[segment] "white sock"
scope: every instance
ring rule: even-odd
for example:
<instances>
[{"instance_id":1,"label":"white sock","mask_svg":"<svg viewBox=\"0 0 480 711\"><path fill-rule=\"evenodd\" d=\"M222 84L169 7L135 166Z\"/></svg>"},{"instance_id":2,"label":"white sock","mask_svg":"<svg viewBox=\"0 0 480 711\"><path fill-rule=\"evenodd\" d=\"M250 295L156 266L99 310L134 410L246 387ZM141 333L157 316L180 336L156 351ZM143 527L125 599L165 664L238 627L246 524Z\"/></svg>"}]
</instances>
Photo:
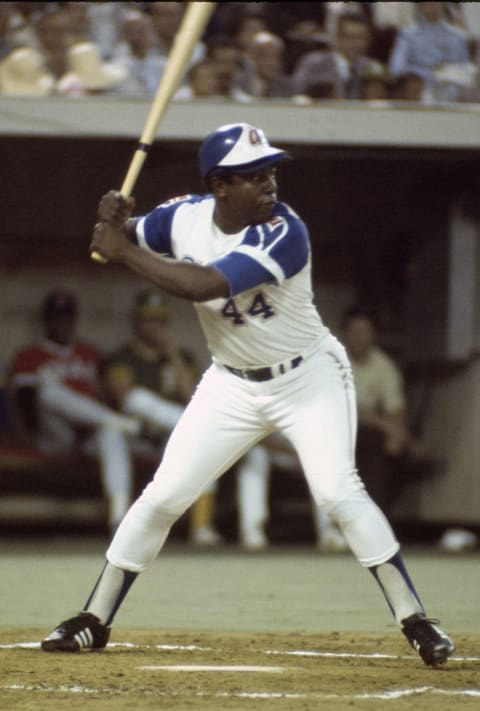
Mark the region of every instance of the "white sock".
<instances>
[{"instance_id":1,"label":"white sock","mask_svg":"<svg viewBox=\"0 0 480 711\"><path fill-rule=\"evenodd\" d=\"M120 569L107 561L100 576L85 606L84 611L87 611L97 616L102 624L109 625L121 603L138 574Z\"/></svg>"},{"instance_id":2,"label":"white sock","mask_svg":"<svg viewBox=\"0 0 480 711\"><path fill-rule=\"evenodd\" d=\"M423 613L424 609L418 595L406 570L400 553L398 553L387 562L370 569L372 573L377 580L383 592L397 623L401 624L402 620L416 613Z\"/></svg>"}]
</instances>

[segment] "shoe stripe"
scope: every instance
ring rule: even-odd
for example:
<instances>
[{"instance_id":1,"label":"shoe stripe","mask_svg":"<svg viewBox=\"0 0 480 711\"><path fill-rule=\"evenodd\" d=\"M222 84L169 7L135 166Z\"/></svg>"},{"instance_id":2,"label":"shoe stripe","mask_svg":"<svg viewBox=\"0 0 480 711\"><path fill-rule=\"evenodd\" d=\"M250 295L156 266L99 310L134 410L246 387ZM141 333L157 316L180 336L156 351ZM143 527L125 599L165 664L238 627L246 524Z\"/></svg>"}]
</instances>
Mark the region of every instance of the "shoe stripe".
<instances>
[{"instance_id":1,"label":"shoe stripe","mask_svg":"<svg viewBox=\"0 0 480 711\"><path fill-rule=\"evenodd\" d=\"M93 643L93 634L89 628L85 628L77 633L74 637L80 648L92 647Z\"/></svg>"}]
</instances>

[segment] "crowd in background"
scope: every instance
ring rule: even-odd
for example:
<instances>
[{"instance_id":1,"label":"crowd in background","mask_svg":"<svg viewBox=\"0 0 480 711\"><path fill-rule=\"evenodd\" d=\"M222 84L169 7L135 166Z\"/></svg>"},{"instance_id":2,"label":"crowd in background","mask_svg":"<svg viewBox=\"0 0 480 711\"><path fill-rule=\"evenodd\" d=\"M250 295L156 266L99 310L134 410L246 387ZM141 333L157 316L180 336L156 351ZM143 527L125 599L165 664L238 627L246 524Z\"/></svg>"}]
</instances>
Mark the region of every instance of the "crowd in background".
<instances>
[{"instance_id":1,"label":"crowd in background","mask_svg":"<svg viewBox=\"0 0 480 711\"><path fill-rule=\"evenodd\" d=\"M470 2L219 2L202 37L193 50L188 69L174 98L178 100L207 99L247 102L268 99L284 99L301 102L335 99L348 100L413 101L425 104L455 101L480 102L480 3ZM153 96L168 59L186 4L179 2L1 2L0 7L0 95L46 96L51 95L74 97L95 94L147 98Z\"/></svg>"}]
</instances>

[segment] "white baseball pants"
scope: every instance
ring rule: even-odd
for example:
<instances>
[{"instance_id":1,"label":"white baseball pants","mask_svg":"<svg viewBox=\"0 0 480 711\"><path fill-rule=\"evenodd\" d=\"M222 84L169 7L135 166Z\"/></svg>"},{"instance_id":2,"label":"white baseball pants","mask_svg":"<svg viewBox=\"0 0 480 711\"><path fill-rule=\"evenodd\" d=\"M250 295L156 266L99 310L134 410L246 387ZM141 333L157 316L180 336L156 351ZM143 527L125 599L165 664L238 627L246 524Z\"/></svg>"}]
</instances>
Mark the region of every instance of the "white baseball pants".
<instances>
[{"instance_id":1,"label":"white baseball pants","mask_svg":"<svg viewBox=\"0 0 480 711\"><path fill-rule=\"evenodd\" d=\"M91 426L95 431L85 442L85 453L99 457L103 487L109 503L109 525L115 528L125 514L131 502L133 477L127 437L124 432L131 424L127 419L123 418L103 404L83 395L60 383L49 381L40 385L38 392L39 404L41 413L39 434L37 444L41 450L51 453L69 453L76 440L74 425Z\"/></svg>"},{"instance_id":2,"label":"white baseball pants","mask_svg":"<svg viewBox=\"0 0 480 711\"><path fill-rule=\"evenodd\" d=\"M194 395L168 441L163 458L152 480L124 518L107 552L107 558L113 564L130 571L140 572L157 556L173 523L194 501L205 487L226 471L249 449L272 431L279 431L290 441L298 455L314 500L325 509L339 526L357 560L365 566L379 565L392 557L400 547L386 518L366 492L355 468L356 405L352 374L344 348L333 336L328 336L306 353L300 366L268 381L254 382L236 376L216 363L206 371Z\"/></svg>"}]
</instances>

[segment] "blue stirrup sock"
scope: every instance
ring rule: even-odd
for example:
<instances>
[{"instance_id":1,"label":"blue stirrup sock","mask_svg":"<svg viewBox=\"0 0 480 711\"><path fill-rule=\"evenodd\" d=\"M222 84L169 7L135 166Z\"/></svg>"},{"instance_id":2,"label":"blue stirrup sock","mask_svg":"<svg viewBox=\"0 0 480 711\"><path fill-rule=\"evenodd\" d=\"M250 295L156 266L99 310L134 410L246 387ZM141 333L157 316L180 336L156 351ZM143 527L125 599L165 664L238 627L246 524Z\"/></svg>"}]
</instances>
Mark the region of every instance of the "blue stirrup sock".
<instances>
[{"instance_id":1,"label":"blue stirrup sock","mask_svg":"<svg viewBox=\"0 0 480 711\"><path fill-rule=\"evenodd\" d=\"M379 565L370 567L370 571L377 581L385 597L393 616L399 624L406 618L413 614L425 612L423 606L405 566L401 553L397 552L394 556L384 563Z\"/></svg>"},{"instance_id":2,"label":"blue stirrup sock","mask_svg":"<svg viewBox=\"0 0 480 711\"><path fill-rule=\"evenodd\" d=\"M100 575L84 607L84 611L87 611L97 616L104 625L110 625L114 617L122 602L136 578L138 573L133 572L121 569L107 561L104 566Z\"/></svg>"}]
</instances>

